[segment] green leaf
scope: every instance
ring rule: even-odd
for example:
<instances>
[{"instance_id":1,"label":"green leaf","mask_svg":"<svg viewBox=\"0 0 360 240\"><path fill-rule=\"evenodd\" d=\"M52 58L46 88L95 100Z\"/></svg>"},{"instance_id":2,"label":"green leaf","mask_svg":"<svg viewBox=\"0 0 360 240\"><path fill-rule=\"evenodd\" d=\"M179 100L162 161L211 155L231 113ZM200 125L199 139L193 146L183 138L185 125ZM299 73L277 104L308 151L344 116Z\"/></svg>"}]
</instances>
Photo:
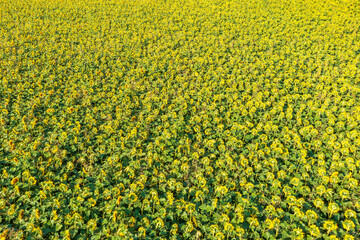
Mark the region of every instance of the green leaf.
<instances>
[{"instance_id":1,"label":"green leaf","mask_svg":"<svg viewBox=\"0 0 360 240\"><path fill-rule=\"evenodd\" d=\"M55 230L58 231L63 227L63 225L59 223L57 223L55 227Z\"/></svg>"}]
</instances>

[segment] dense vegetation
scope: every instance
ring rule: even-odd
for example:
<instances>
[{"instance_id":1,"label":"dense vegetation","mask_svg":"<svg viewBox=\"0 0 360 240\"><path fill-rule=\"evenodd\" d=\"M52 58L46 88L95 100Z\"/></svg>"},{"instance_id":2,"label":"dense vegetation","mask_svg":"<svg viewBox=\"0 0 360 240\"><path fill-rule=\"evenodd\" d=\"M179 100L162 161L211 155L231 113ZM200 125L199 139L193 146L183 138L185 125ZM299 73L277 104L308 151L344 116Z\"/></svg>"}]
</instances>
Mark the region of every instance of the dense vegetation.
<instances>
[{"instance_id":1,"label":"dense vegetation","mask_svg":"<svg viewBox=\"0 0 360 240\"><path fill-rule=\"evenodd\" d=\"M326 0L20 0L0 0L0 239L273 239L359 239L360 197L360 5L358 1Z\"/></svg>"}]
</instances>

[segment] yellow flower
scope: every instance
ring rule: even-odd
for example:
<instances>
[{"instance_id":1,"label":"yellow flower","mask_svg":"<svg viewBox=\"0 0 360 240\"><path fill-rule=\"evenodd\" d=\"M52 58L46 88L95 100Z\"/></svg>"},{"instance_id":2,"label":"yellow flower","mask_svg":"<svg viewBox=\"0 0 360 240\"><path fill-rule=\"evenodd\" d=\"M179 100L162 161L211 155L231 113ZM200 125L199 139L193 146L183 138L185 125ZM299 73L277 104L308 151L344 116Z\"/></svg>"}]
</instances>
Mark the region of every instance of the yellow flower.
<instances>
[{"instance_id":1,"label":"yellow flower","mask_svg":"<svg viewBox=\"0 0 360 240\"><path fill-rule=\"evenodd\" d=\"M292 231L295 235L296 237L295 239L299 240L304 239L304 234L301 228L297 228Z\"/></svg>"},{"instance_id":2,"label":"yellow flower","mask_svg":"<svg viewBox=\"0 0 360 240\"><path fill-rule=\"evenodd\" d=\"M267 229L273 229L274 227L273 221L270 219L266 219L265 221L265 225Z\"/></svg>"},{"instance_id":3,"label":"yellow flower","mask_svg":"<svg viewBox=\"0 0 360 240\"><path fill-rule=\"evenodd\" d=\"M142 227L141 226L138 230L139 234L139 236L144 237L146 236L146 229Z\"/></svg>"},{"instance_id":4,"label":"yellow flower","mask_svg":"<svg viewBox=\"0 0 360 240\"><path fill-rule=\"evenodd\" d=\"M3 178L7 178L8 176L8 174L6 170L4 168L3 171Z\"/></svg>"},{"instance_id":5,"label":"yellow flower","mask_svg":"<svg viewBox=\"0 0 360 240\"><path fill-rule=\"evenodd\" d=\"M224 225L224 230L227 232L232 232L234 230L234 226L230 223L229 222L225 222Z\"/></svg>"},{"instance_id":6,"label":"yellow flower","mask_svg":"<svg viewBox=\"0 0 360 240\"><path fill-rule=\"evenodd\" d=\"M299 185L301 182L298 178L294 177L295 178L291 179L290 183L296 187L299 186Z\"/></svg>"},{"instance_id":7,"label":"yellow flower","mask_svg":"<svg viewBox=\"0 0 360 240\"><path fill-rule=\"evenodd\" d=\"M117 218L117 211L114 211L112 216L113 222L116 222Z\"/></svg>"},{"instance_id":8,"label":"yellow flower","mask_svg":"<svg viewBox=\"0 0 360 240\"><path fill-rule=\"evenodd\" d=\"M95 219L92 219L88 221L87 225L89 229L94 230L96 229L97 223Z\"/></svg>"},{"instance_id":9,"label":"yellow flower","mask_svg":"<svg viewBox=\"0 0 360 240\"><path fill-rule=\"evenodd\" d=\"M330 218L335 212L336 214L339 210L339 206L335 203L331 202L328 207L328 209L330 213Z\"/></svg>"},{"instance_id":10,"label":"yellow flower","mask_svg":"<svg viewBox=\"0 0 360 240\"><path fill-rule=\"evenodd\" d=\"M333 231L337 229L338 228L337 224L330 220L326 220L323 224L323 229L327 230L327 232L328 234Z\"/></svg>"},{"instance_id":11,"label":"yellow flower","mask_svg":"<svg viewBox=\"0 0 360 240\"><path fill-rule=\"evenodd\" d=\"M347 234L345 234L343 238L343 240L353 240L356 238L354 236Z\"/></svg>"},{"instance_id":12,"label":"yellow flower","mask_svg":"<svg viewBox=\"0 0 360 240\"><path fill-rule=\"evenodd\" d=\"M310 229L309 231L311 236L316 237L320 237L321 233L320 235L320 231L319 228L315 225L310 225Z\"/></svg>"},{"instance_id":13,"label":"yellow flower","mask_svg":"<svg viewBox=\"0 0 360 240\"><path fill-rule=\"evenodd\" d=\"M278 218L274 218L272 221L272 223L274 227L278 227L280 223L280 220Z\"/></svg>"},{"instance_id":14,"label":"yellow flower","mask_svg":"<svg viewBox=\"0 0 360 240\"><path fill-rule=\"evenodd\" d=\"M195 211L195 205L191 203L190 203L186 205L186 211L190 214Z\"/></svg>"},{"instance_id":15,"label":"yellow flower","mask_svg":"<svg viewBox=\"0 0 360 240\"><path fill-rule=\"evenodd\" d=\"M170 232L171 235L176 235L176 234L178 230L178 225L177 224L173 224L171 229Z\"/></svg>"},{"instance_id":16,"label":"yellow flower","mask_svg":"<svg viewBox=\"0 0 360 240\"><path fill-rule=\"evenodd\" d=\"M34 185L38 182L37 181L34 177L31 177L30 176L29 181L32 185Z\"/></svg>"},{"instance_id":17,"label":"yellow flower","mask_svg":"<svg viewBox=\"0 0 360 240\"><path fill-rule=\"evenodd\" d=\"M96 200L93 199L93 198L89 198L91 199L88 199L88 203L89 201L90 206L94 207L96 204Z\"/></svg>"},{"instance_id":18,"label":"yellow flower","mask_svg":"<svg viewBox=\"0 0 360 240\"><path fill-rule=\"evenodd\" d=\"M356 220L357 216L356 212L350 209L347 209L345 212L345 217L348 218L355 218Z\"/></svg>"},{"instance_id":19,"label":"yellow flower","mask_svg":"<svg viewBox=\"0 0 360 240\"><path fill-rule=\"evenodd\" d=\"M20 210L18 219L21 220L19 219L23 219L24 215L24 210L22 210L24 209Z\"/></svg>"},{"instance_id":20,"label":"yellow flower","mask_svg":"<svg viewBox=\"0 0 360 240\"><path fill-rule=\"evenodd\" d=\"M138 198L136 194L134 193L130 193L128 198L133 202L136 202Z\"/></svg>"},{"instance_id":21,"label":"yellow flower","mask_svg":"<svg viewBox=\"0 0 360 240\"><path fill-rule=\"evenodd\" d=\"M248 220L248 221L250 225L251 226L255 226L255 227L259 225L259 223L256 217L250 217Z\"/></svg>"},{"instance_id":22,"label":"yellow flower","mask_svg":"<svg viewBox=\"0 0 360 240\"><path fill-rule=\"evenodd\" d=\"M40 213L38 209L35 210L35 215L37 219L40 218Z\"/></svg>"},{"instance_id":23,"label":"yellow flower","mask_svg":"<svg viewBox=\"0 0 360 240\"><path fill-rule=\"evenodd\" d=\"M58 217L56 210L54 210L52 211L53 217L53 218L55 221L59 218Z\"/></svg>"},{"instance_id":24,"label":"yellow flower","mask_svg":"<svg viewBox=\"0 0 360 240\"><path fill-rule=\"evenodd\" d=\"M68 189L67 185L66 185L62 183L61 183L59 187L59 188L62 192L66 192Z\"/></svg>"},{"instance_id":25,"label":"yellow flower","mask_svg":"<svg viewBox=\"0 0 360 240\"><path fill-rule=\"evenodd\" d=\"M46 199L46 195L41 189L39 193L41 199Z\"/></svg>"},{"instance_id":26,"label":"yellow flower","mask_svg":"<svg viewBox=\"0 0 360 240\"><path fill-rule=\"evenodd\" d=\"M19 179L20 178L16 177L12 179L11 184L12 185L16 184L19 180Z\"/></svg>"},{"instance_id":27,"label":"yellow flower","mask_svg":"<svg viewBox=\"0 0 360 240\"><path fill-rule=\"evenodd\" d=\"M355 225L353 221L351 220L347 220L349 219L345 220L342 222L342 224L343 226L346 231L349 231L354 229L355 227Z\"/></svg>"}]
</instances>

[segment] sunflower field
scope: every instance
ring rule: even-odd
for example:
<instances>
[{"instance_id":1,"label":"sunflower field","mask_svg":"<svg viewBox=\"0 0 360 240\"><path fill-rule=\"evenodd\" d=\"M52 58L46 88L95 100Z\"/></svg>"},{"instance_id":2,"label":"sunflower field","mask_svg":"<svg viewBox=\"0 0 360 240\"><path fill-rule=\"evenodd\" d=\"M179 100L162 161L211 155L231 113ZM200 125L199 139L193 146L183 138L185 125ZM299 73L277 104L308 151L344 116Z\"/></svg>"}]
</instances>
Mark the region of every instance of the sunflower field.
<instances>
[{"instance_id":1,"label":"sunflower field","mask_svg":"<svg viewBox=\"0 0 360 240\"><path fill-rule=\"evenodd\" d=\"M0 239L92 239L220 239L326 239L360 239L360 1L352 0L0 0Z\"/></svg>"}]
</instances>

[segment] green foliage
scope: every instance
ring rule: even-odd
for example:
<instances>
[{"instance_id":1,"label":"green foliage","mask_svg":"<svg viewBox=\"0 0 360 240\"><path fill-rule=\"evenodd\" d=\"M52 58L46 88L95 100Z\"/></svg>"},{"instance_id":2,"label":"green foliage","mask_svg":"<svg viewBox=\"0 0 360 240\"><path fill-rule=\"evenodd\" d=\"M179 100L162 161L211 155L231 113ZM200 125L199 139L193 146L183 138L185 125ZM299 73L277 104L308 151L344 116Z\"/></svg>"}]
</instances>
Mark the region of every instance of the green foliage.
<instances>
[{"instance_id":1,"label":"green foliage","mask_svg":"<svg viewBox=\"0 0 360 240\"><path fill-rule=\"evenodd\" d=\"M0 0L0 239L273 239L359 239L360 195L359 185L360 175L360 37L360 6L356 1L334 0L249 0L192 0L188 1L170 0Z\"/></svg>"}]
</instances>

